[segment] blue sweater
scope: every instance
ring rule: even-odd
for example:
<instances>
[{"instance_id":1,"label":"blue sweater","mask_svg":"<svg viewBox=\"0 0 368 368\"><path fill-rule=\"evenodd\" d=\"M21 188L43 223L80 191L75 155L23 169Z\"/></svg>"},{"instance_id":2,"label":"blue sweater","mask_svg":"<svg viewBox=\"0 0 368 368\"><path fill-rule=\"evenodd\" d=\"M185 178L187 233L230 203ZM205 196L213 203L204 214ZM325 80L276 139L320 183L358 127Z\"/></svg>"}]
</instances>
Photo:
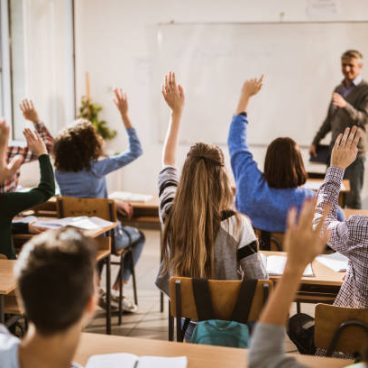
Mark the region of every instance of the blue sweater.
<instances>
[{"instance_id":1,"label":"blue sweater","mask_svg":"<svg viewBox=\"0 0 368 368\"><path fill-rule=\"evenodd\" d=\"M315 193L308 189L302 187L282 189L273 188L268 185L263 174L259 169L249 149L247 142L247 131L248 121L246 116L242 115L237 115L232 118L228 139L228 145L230 154L232 170L235 178L236 186L236 206L239 211L249 216L255 228L272 232L284 232L286 228L286 219L289 208L295 206L299 211L306 198L312 197ZM343 215L341 209L339 209L339 220L343 220Z\"/></svg>"},{"instance_id":2,"label":"blue sweater","mask_svg":"<svg viewBox=\"0 0 368 368\"><path fill-rule=\"evenodd\" d=\"M107 198L108 194L105 176L110 173L130 163L140 156L143 152L137 135L135 129L131 128L127 130L129 142L129 149L117 155L108 157L104 159L91 162L91 166L90 170L82 170L78 172L68 172L57 170L55 172L55 176L60 189L61 194L65 196L70 196L86 198Z\"/></svg>"}]
</instances>

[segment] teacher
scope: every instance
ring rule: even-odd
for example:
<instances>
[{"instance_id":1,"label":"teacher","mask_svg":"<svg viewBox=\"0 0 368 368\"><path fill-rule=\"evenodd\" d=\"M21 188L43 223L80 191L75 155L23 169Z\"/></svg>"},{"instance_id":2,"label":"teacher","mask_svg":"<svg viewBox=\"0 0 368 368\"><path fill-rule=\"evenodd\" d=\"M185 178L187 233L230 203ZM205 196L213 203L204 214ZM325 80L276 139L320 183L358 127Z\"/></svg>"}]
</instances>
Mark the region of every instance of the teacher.
<instances>
[{"instance_id":1,"label":"teacher","mask_svg":"<svg viewBox=\"0 0 368 368\"><path fill-rule=\"evenodd\" d=\"M343 81L334 89L326 117L315 137L310 147L309 152L311 156L316 156L318 143L331 131L332 135L331 139L330 148L332 148L338 135L344 132L346 127L358 126L364 133L367 131L368 117L368 83L362 77L361 73L363 65L363 56L358 50L349 50L344 52L341 58L341 63L342 73L344 77ZM361 191L363 186L364 176L364 166L365 156L367 149L367 139L366 134L362 134L358 147L359 152L357 158L345 171L345 178L349 179L351 191L346 196L346 203L347 207L361 209Z\"/></svg>"}]
</instances>

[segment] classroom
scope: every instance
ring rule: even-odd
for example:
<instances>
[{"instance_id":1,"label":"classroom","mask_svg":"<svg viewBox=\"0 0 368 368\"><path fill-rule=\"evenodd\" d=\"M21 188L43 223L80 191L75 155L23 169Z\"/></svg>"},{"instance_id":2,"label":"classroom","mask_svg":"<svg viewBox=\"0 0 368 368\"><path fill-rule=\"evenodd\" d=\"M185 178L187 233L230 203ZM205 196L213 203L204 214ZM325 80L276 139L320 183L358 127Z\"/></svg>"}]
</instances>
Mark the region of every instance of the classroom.
<instances>
[{"instance_id":1,"label":"classroom","mask_svg":"<svg viewBox=\"0 0 368 368\"><path fill-rule=\"evenodd\" d=\"M139 367L368 367L368 182L365 168L368 139L368 17L365 0L229 0L138 0L0 0L0 368Z\"/></svg>"}]
</instances>

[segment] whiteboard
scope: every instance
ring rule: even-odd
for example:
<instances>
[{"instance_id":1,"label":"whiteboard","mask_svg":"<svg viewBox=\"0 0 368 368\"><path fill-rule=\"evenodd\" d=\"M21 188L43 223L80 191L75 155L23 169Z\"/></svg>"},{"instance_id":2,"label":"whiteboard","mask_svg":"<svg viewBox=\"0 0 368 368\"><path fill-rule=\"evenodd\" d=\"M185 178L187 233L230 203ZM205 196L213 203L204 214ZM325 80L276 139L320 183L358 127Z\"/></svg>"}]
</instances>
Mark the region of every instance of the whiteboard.
<instances>
[{"instance_id":1,"label":"whiteboard","mask_svg":"<svg viewBox=\"0 0 368 368\"><path fill-rule=\"evenodd\" d=\"M206 24L162 24L157 27L157 47L154 67L156 79L154 85L159 85L167 71L175 71L178 79L185 89L186 102L181 131L181 143L187 144L199 141L220 144L226 144L230 120L235 110L241 87L244 80L251 77L265 75L264 87L259 94L252 99L249 110L249 142L254 145L266 145L275 138L281 136L290 136L302 145L309 145L326 114L333 88L342 80L340 65L341 54L347 49L357 48L368 58L368 23L361 22L341 23L337 22L313 23L295 23ZM169 117L168 109L162 99L158 100L156 89L155 100L160 140L164 139Z\"/></svg>"}]
</instances>

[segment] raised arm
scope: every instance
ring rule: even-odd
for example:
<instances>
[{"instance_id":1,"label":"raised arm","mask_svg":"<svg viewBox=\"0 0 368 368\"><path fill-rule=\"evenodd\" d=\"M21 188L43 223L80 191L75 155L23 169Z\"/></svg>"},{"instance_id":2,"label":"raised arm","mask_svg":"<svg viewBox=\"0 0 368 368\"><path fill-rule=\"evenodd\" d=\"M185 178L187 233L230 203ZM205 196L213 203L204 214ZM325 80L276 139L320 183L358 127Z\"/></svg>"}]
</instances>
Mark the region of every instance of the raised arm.
<instances>
[{"instance_id":1,"label":"raised arm","mask_svg":"<svg viewBox=\"0 0 368 368\"><path fill-rule=\"evenodd\" d=\"M7 156L6 152L8 147L9 131L10 131L9 126L4 120L0 120L0 185L7 179L14 175L17 171L24 159L20 156L16 155L8 162Z\"/></svg>"},{"instance_id":2,"label":"raised arm","mask_svg":"<svg viewBox=\"0 0 368 368\"><path fill-rule=\"evenodd\" d=\"M114 91L114 102L118 111L119 111L122 121L127 133L128 137L129 146L127 150L121 152L120 154L108 157L108 158L95 162L93 166L93 169L97 175L102 176L106 175L130 163L142 155L143 152L141 144L136 131L133 126L128 113L128 103L127 94L122 92L121 88L116 88Z\"/></svg>"},{"instance_id":3,"label":"raised arm","mask_svg":"<svg viewBox=\"0 0 368 368\"><path fill-rule=\"evenodd\" d=\"M293 358L286 356L284 352L283 345L285 334L285 326L287 321L289 310L299 286L302 275L305 268L317 255L321 253L329 237L329 231L324 231L322 236L320 236L323 224L323 217L321 222L314 231L312 228L312 221L314 212L315 200L307 200L304 204L298 221L295 207L290 211L288 217L288 228L285 237L285 246L287 250L287 260L284 272L281 278L277 283L275 289L262 313L252 338L249 357L249 367L265 368L268 367L305 367Z\"/></svg>"},{"instance_id":4,"label":"raised arm","mask_svg":"<svg viewBox=\"0 0 368 368\"><path fill-rule=\"evenodd\" d=\"M318 193L318 198L314 220L314 224L317 225L321 222L322 215L325 207L330 205L331 209L326 220L327 227L331 232L331 238L329 244L333 249L349 256L349 227L359 226L362 222L355 224L354 217L340 223L337 218L338 198L345 169L355 160L358 152L357 144L360 138L360 132L355 125L352 129L346 128L345 132L337 137L331 156L331 166L327 169L325 180Z\"/></svg>"},{"instance_id":5,"label":"raised arm","mask_svg":"<svg viewBox=\"0 0 368 368\"><path fill-rule=\"evenodd\" d=\"M228 138L228 144L230 155L232 168L236 181L242 181L241 186L248 184L250 175L255 181L263 175L258 168L249 149L247 141L247 133L248 125L247 110L251 97L258 93L262 87L263 81L263 75L258 79L251 79L245 81L242 87L238 103L230 126Z\"/></svg>"},{"instance_id":6,"label":"raised arm","mask_svg":"<svg viewBox=\"0 0 368 368\"><path fill-rule=\"evenodd\" d=\"M162 87L162 93L165 100L171 111L171 117L165 139L163 151L162 162L164 166L168 165L175 166L176 162L176 156L181 118L185 100L183 87L177 84L176 81L175 73L169 72L165 77L165 81Z\"/></svg>"},{"instance_id":7,"label":"raised arm","mask_svg":"<svg viewBox=\"0 0 368 368\"><path fill-rule=\"evenodd\" d=\"M55 192L55 186L52 166L49 158L45 144L37 134L32 132L30 129L25 129L24 134L29 148L38 158L40 165L41 176L39 184L37 187L28 192L22 193L18 192L12 193L4 193L1 197L1 206L8 209L8 215L13 216L24 210L34 206L35 205L44 202L52 196Z\"/></svg>"}]
</instances>

